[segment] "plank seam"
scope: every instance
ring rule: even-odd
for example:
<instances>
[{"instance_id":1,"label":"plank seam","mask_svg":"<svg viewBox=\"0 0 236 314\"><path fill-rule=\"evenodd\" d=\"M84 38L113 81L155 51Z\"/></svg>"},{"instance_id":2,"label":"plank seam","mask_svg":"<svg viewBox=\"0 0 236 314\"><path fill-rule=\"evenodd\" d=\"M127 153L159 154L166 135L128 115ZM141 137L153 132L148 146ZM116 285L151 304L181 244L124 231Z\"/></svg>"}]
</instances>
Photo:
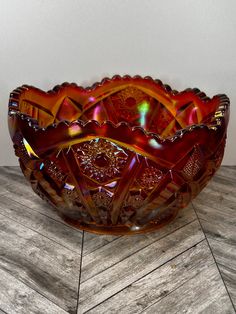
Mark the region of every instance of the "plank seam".
<instances>
[{"instance_id":1,"label":"plank seam","mask_svg":"<svg viewBox=\"0 0 236 314\"><path fill-rule=\"evenodd\" d=\"M167 297L169 295L170 295L178 289L185 285L187 283L195 277L192 277L188 279L183 283L177 287L173 290L168 293L159 299L155 302L151 304L152 305L146 307L145 309L138 313L139 314L141 314L149 308L158 303L163 299ZM215 264L214 263L213 261L210 265L209 263L209 267ZM200 270L199 275L201 272ZM205 239L202 240L205 241Z\"/></svg>"},{"instance_id":2,"label":"plank seam","mask_svg":"<svg viewBox=\"0 0 236 314\"><path fill-rule=\"evenodd\" d=\"M36 290L29 285L25 282L19 278L18 278L7 270L5 269L0 268L1 270L6 272L7 273L12 277L16 279L16 280L20 282L31 290L37 293L43 297L45 299L46 299L53 304L67 313L67 310L64 308L63 308L52 300L48 298L48 297L44 295L40 292Z\"/></svg>"},{"instance_id":3,"label":"plank seam","mask_svg":"<svg viewBox=\"0 0 236 314\"><path fill-rule=\"evenodd\" d=\"M31 227L26 226L20 222L6 215L1 212L0 211L0 215L5 217L10 220L15 222L15 223L19 224L25 228L30 230L49 240L53 242L70 251L76 254L78 254L78 252L74 251L60 243L54 240L39 232L34 229L30 228Z\"/></svg>"},{"instance_id":4,"label":"plank seam","mask_svg":"<svg viewBox=\"0 0 236 314\"><path fill-rule=\"evenodd\" d=\"M205 238L204 238L190 247L186 249L180 253L176 255L167 261L157 267L149 272L146 273L146 274L132 282L132 283L118 291L114 294L101 302L97 304L96 305L85 312L83 314L89 313L90 310L92 310L104 302L113 297L122 291L126 289L130 286L134 284L136 282L140 280L149 275L161 267L162 267L166 264L170 262L176 258L178 258L178 257L194 247L201 243L205 241ZM180 284L180 286L170 292L169 294L171 293L181 286ZM166 295L162 297L158 302L163 298L167 296L168 295ZM189 280L193 278L191 278L184 282L186 283ZM152 305L156 303L155 301ZM145 311L147 309L146 307ZM144 311L140 312L141 313Z\"/></svg>"},{"instance_id":5,"label":"plank seam","mask_svg":"<svg viewBox=\"0 0 236 314\"><path fill-rule=\"evenodd\" d=\"M85 231L83 231L82 240L81 252L80 265L79 273L78 286L77 302L76 309L76 313L80 313L78 311L79 307L79 303L80 289L81 276L82 268L83 253L84 243L84 235Z\"/></svg>"},{"instance_id":6,"label":"plank seam","mask_svg":"<svg viewBox=\"0 0 236 314\"><path fill-rule=\"evenodd\" d=\"M209 243L208 238L205 233L204 230L204 229L201 223L201 219L198 216L198 214L194 204L193 203L192 201L191 203L192 205L198 220L200 225L205 238L208 246L212 255L213 258L218 271L224 286L229 297L231 303L236 314L236 308L234 304L232 299L225 282L223 278L222 274L219 268L219 266L217 262L211 247Z\"/></svg>"},{"instance_id":7,"label":"plank seam","mask_svg":"<svg viewBox=\"0 0 236 314\"><path fill-rule=\"evenodd\" d=\"M7 191L6 194L0 194L0 199L3 196L15 203L16 203L27 208L28 209L33 211L40 215L41 215L50 219L56 222L65 226L69 227L69 228L74 230L81 234L83 233L79 230L80 229L75 228L68 224L62 221L54 219L54 218L47 215L24 204L9 197L9 194L11 194L11 192ZM52 212L53 211L56 212L56 210L52 208L50 208L52 206L48 206ZM45 202L45 205L49 205L49 204ZM40 198L39 196L40 200L43 200Z\"/></svg>"},{"instance_id":8,"label":"plank seam","mask_svg":"<svg viewBox=\"0 0 236 314\"><path fill-rule=\"evenodd\" d=\"M87 256L92 253L93 253L101 248L102 248L113 242L118 239L122 237L123 236L116 236L118 237L112 240L97 248L91 251L86 254L83 255L83 257ZM86 230L85 232L87 233ZM98 236L100 235L95 235Z\"/></svg>"},{"instance_id":9,"label":"plank seam","mask_svg":"<svg viewBox=\"0 0 236 314\"><path fill-rule=\"evenodd\" d=\"M108 267L104 270L100 271L93 276L88 278L84 281L82 280L81 282L82 284L94 277L95 277L105 271L106 271L111 268L122 262L131 256L135 254L153 244L156 242L157 242L173 233L190 224L197 220L197 218L194 218L193 220L182 226L172 231L173 232L168 233L157 240L155 240L147 245L144 246L131 254L128 255L124 258L115 263Z\"/></svg>"}]
</instances>

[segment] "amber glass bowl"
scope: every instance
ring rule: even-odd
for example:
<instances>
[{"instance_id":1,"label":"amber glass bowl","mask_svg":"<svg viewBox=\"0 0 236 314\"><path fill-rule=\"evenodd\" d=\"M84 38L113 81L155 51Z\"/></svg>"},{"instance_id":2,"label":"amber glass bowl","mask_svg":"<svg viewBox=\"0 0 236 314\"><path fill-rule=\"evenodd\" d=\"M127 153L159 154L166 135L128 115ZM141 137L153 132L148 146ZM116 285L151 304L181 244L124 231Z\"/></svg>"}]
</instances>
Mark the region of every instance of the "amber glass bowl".
<instances>
[{"instance_id":1,"label":"amber glass bowl","mask_svg":"<svg viewBox=\"0 0 236 314\"><path fill-rule=\"evenodd\" d=\"M110 79L108 77L88 88L83 88L74 84L65 83L47 92L25 85L14 90L10 95L8 118L10 133L22 171L36 193L56 208L61 217L74 226L92 232L114 234L128 234L152 231L166 224L202 190L220 165L223 157L229 113L229 98L225 95L218 95L210 98L196 88L178 92L150 77L130 76L121 77L117 75Z\"/></svg>"}]
</instances>

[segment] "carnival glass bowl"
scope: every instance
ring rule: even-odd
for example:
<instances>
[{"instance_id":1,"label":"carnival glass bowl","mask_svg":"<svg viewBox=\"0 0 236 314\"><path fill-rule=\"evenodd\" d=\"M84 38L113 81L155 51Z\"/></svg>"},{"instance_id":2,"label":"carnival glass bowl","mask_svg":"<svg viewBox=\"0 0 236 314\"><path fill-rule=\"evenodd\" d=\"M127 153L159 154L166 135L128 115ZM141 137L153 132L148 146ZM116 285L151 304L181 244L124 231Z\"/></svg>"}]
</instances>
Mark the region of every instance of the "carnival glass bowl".
<instances>
[{"instance_id":1,"label":"carnival glass bowl","mask_svg":"<svg viewBox=\"0 0 236 314\"><path fill-rule=\"evenodd\" d=\"M23 173L36 193L55 207L63 219L74 226L92 232L114 234L128 234L152 231L166 224L202 190L220 165L223 157L229 113L229 98L225 95L218 95L210 98L196 88L178 92L150 77L134 77L117 75L110 79L108 77L88 88L83 88L74 84L65 83L47 92L25 85L14 90L10 95L8 118L10 135Z\"/></svg>"}]
</instances>

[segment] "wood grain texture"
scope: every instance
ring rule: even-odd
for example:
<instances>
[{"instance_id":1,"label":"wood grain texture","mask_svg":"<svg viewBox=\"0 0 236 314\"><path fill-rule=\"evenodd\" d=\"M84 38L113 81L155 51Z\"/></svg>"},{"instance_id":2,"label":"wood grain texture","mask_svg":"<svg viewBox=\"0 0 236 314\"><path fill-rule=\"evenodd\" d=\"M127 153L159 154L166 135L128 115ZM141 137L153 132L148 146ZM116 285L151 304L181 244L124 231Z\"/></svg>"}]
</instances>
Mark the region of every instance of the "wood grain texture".
<instances>
[{"instance_id":1,"label":"wood grain texture","mask_svg":"<svg viewBox=\"0 0 236 314\"><path fill-rule=\"evenodd\" d=\"M202 313L227 314L235 313L231 300L236 303L236 167L221 167L214 178L194 201L192 206L180 211L179 215L172 223L156 232L142 235L124 236L97 235L79 231L68 225L59 218L54 209L36 195L28 184L19 167L0 167L0 314L30 313L57 314L67 313L112 314L136 314ZM80 281L78 311L77 305L79 277ZM82 246L83 249L80 279L80 263Z\"/></svg>"},{"instance_id":2,"label":"wood grain texture","mask_svg":"<svg viewBox=\"0 0 236 314\"><path fill-rule=\"evenodd\" d=\"M132 244L129 242L129 247L131 251L130 255L117 261L116 255L123 250L123 243L118 242L116 247L113 247L111 258L115 258L115 262L104 269L95 273L91 267L91 273L93 273L93 278L89 275L83 274L83 262L82 265L82 278L80 288L79 309L79 313L83 313L94 307L112 296L139 279L176 256L177 255L201 241L204 237L199 224L196 220L192 222L164 237L156 241L152 241L147 244L143 242L141 248L135 252L132 252ZM103 254L98 254L96 259L97 263L103 260ZM138 239L134 236L133 241L134 246L138 243ZM88 274L89 269L85 270ZM139 241L141 243L141 236ZM116 240L111 243L114 244Z\"/></svg>"},{"instance_id":3,"label":"wood grain texture","mask_svg":"<svg viewBox=\"0 0 236 314\"><path fill-rule=\"evenodd\" d=\"M235 172L236 170L236 166L221 166L217 172L216 175L218 177L226 178L234 180L236 182Z\"/></svg>"},{"instance_id":4,"label":"wood grain texture","mask_svg":"<svg viewBox=\"0 0 236 314\"><path fill-rule=\"evenodd\" d=\"M128 241L124 247L129 247L129 242L131 238L132 245L131 249L138 249L139 243L140 238L145 241L154 241L168 234L181 227L185 224L190 222L196 219L196 215L191 204L190 206L181 210L175 220L170 224L161 229L158 230L158 232L149 233L149 234L126 237L107 235L98 235L86 232L85 232L84 236L84 240L85 244L83 248L83 257L86 255L96 251L98 249L104 250L102 247L109 244L108 249L111 245L110 242L120 239L119 241ZM86 263L86 258L83 258L84 262L84 266ZM137 242L135 242L135 237L137 238ZM135 244L135 247L133 247L133 244ZM95 257L98 252L95 253ZM127 252L130 254L130 251ZM141 245L140 247L142 247L142 243Z\"/></svg>"},{"instance_id":5,"label":"wood grain texture","mask_svg":"<svg viewBox=\"0 0 236 314\"><path fill-rule=\"evenodd\" d=\"M176 290L149 307L148 309L141 312L146 314L161 313L166 313L170 314L179 313L186 313L193 314L191 313L218 314L235 314L232 304L226 291L224 286L222 285L222 281L217 268L216 265L211 265L189 280L184 284Z\"/></svg>"},{"instance_id":6,"label":"wood grain texture","mask_svg":"<svg viewBox=\"0 0 236 314\"><path fill-rule=\"evenodd\" d=\"M101 272L125 259L140 250L166 236L181 227L191 222L197 218L192 207L191 206L187 208L180 212L176 220L171 224L161 229L157 232L145 234L140 234L132 236L124 237L117 237L108 243L98 249L93 251L85 256L83 255L82 271L81 276L81 283ZM83 251L86 250L87 244L87 238L91 239L91 235L85 232L84 240ZM98 259L98 256L102 256L102 259ZM98 236L93 235L94 239Z\"/></svg>"},{"instance_id":7,"label":"wood grain texture","mask_svg":"<svg viewBox=\"0 0 236 314\"><path fill-rule=\"evenodd\" d=\"M80 253L81 249L82 242L82 238L81 234L75 229L73 229L60 222L41 214L41 213L34 211L14 201L5 195L1 195L0 198L0 213L5 216L19 223L28 228L33 230L42 235L71 250L72 251Z\"/></svg>"},{"instance_id":8,"label":"wood grain texture","mask_svg":"<svg viewBox=\"0 0 236 314\"><path fill-rule=\"evenodd\" d=\"M80 253L75 253L61 245L14 221L0 214L0 269L7 272L17 279L21 281L62 308L70 313L75 313L77 302L77 294L80 265Z\"/></svg>"},{"instance_id":9,"label":"wood grain texture","mask_svg":"<svg viewBox=\"0 0 236 314\"><path fill-rule=\"evenodd\" d=\"M209 243L211 247L212 251L214 255L223 279L227 287L228 291L235 306L236 308L236 250L235 245L230 244L226 243L223 244L219 241L213 239L209 239Z\"/></svg>"},{"instance_id":10,"label":"wood grain texture","mask_svg":"<svg viewBox=\"0 0 236 314\"><path fill-rule=\"evenodd\" d=\"M212 180L193 202L193 205L196 210L197 214L214 256L233 303L236 308L236 167L221 167L215 176Z\"/></svg>"},{"instance_id":11,"label":"wood grain texture","mask_svg":"<svg viewBox=\"0 0 236 314\"><path fill-rule=\"evenodd\" d=\"M55 209L39 197L32 189L30 185L22 173L20 167L9 167L0 167L0 185L2 193L8 197L30 209L38 212L42 214L55 220L65 224L65 223L57 214Z\"/></svg>"},{"instance_id":12,"label":"wood grain texture","mask_svg":"<svg viewBox=\"0 0 236 314\"><path fill-rule=\"evenodd\" d=\"M215 263L207 245L205 239L198 244L188 249L165 264L138 280L134 282L127 287L94 308L86 313L100 314L101 313L130 313L134 314L139 313L149 307L177 289L204 270L208 269ZM200 289L200 286L195 288Z\"/></svg>"},{"instance_id":13,"label":"wood grain texture","mask_svg":"<svg viewBox=\"0 0 236 314\"><path fill-rule=\"evenodd\" d=\"M62 309L54 303L50 301L39 293L32 289L21 281L17 279L6 271L0 269L0 287L1 285L0 294L0 304L2 311L0 309L0 313L15 314L29 314L33 313L42 314L64 314L69 313Z\"/></svg>"},{"instance_id":14,"label":"wood grain texture","mask_svg":"<svg viewBox=\"0 0 236 314\"><path fill-rule=\"evenodd\" d=\"M86 244L83 248L83 257L88 254L89 254L106 245L121 237L120 236L106 235L98 235L91 233L85 232L84 235L84 241Z\"/></svg>"}]
</instances>

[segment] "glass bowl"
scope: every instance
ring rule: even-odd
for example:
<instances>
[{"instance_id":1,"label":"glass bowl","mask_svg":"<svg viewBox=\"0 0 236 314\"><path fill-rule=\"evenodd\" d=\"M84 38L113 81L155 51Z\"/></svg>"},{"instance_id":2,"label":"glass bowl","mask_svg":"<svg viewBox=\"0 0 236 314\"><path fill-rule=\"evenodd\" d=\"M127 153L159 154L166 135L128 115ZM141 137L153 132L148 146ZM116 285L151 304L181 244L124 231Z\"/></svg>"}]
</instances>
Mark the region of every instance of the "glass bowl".
<instances>
[{"instance_id":1,"label":"glass bowl","mask_svg":"<svg viewBox=\"0 0 236 314\"><path fill-rule=\"evenodd\" d=\"M84 88L75 84L64 83L50 91L46 92L31 86L25 85L14 90L10 95L8 118L9 130L22 171L36 193L56 208L59 215L67 222L78 228L96 233L119 234L129 234L153 231L170 222L177 214L180 209L184 207L203 189L219 167L223 158L229 114L229 98L225 95L217 95L212 98L207 97L203 92L195 88L177 92L161 82L150 77L133 77L116 75L110 79L106 78L90 87Z\"/></svg>"}]
</instances>

